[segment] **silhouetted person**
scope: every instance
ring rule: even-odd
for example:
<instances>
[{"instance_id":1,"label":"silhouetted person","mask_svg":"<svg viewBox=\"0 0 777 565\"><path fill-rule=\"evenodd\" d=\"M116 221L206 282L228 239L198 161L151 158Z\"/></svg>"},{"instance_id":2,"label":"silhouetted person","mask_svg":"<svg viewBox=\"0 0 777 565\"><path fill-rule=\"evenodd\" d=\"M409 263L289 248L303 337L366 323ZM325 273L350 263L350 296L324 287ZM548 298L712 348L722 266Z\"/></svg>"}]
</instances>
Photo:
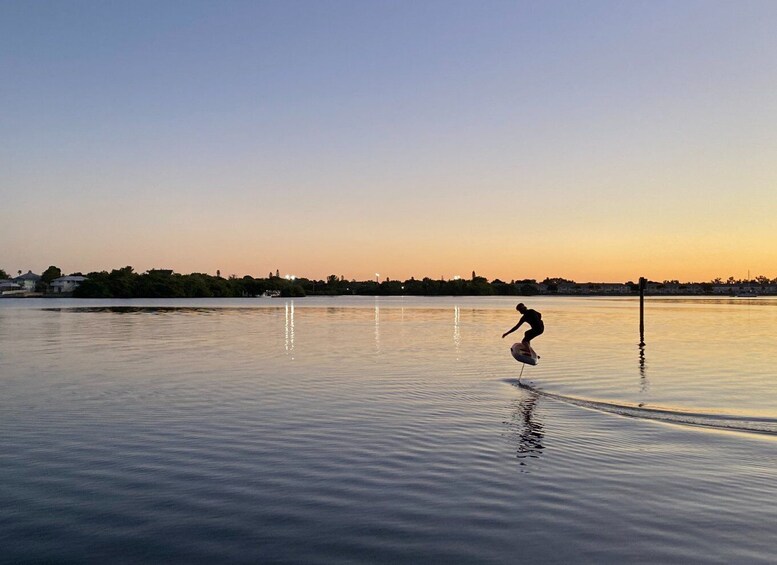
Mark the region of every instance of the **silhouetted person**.
<instances>
[{"instance_id":1,"label":"silhouetted person","mask_svg":"<svg viewBox=\"0 0 777 565\"><path fill-rule=\"evenodd\" d=\"M524 337L521 343L525 350L531 354L536 356L536 352L530 347L530 341L544 332L544 324L541 319L541 314L533 309L528 309L523 303L519 303L515 309L522 314L518 323L508 331L503 334L502 338L517 330L525 321L531 328L525 332Z\"/></svg>"}]
</instances>

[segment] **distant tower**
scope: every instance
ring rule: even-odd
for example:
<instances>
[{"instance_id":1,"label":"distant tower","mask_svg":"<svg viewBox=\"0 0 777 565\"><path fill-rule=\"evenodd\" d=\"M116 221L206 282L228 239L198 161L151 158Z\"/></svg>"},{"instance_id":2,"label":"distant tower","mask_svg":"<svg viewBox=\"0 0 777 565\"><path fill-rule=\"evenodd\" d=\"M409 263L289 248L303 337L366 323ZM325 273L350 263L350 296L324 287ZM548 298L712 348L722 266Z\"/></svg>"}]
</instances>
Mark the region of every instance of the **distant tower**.
<instances>
[{"instance_id":1,"label":"distant tower","mask_svg":"<svg viewBox=\"0 0 777 565\"><path fill-rule=\"evenodd\" d=\"M279 278L279 271L280 270L276 269L275 277L278 278Z\"/></svg>"},{"instance_id":2,"label":"distant tower","mask_svg":"<svg viewBox=\"0 0 777 565\"><path fill-rule=\"evenodd\" d=\"M217 270L217 278L220 278L221 277L220 272L220 270Z\"/></svg>"}]
</instances>

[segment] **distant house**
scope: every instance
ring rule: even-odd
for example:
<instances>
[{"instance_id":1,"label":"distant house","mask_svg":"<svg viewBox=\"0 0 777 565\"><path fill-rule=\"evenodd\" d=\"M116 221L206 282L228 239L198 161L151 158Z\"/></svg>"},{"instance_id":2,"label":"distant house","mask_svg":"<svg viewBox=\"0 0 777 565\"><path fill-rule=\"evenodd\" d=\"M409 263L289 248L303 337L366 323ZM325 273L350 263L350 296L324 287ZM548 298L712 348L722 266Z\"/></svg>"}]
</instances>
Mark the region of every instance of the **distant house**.
<instances>
[{"instance_id":1,"label":"distant house","mask_svg":"<svg viewBox=\"0 0 777 565\"><path fill-rule=\"evenodd\" d=\"M631 293L631 288L627 285L623 283L601 283L601 290L603 293L610 294L626 295Z\"/></svg>"},{"instance_id":2,"label":"distant house","mask_svg":"<svg viewBox=\"0 0 777 565\"><path fill-rule=\"evenodd\" d=\"M17 277L13 279L13 282L17 284L24 290L28 292L35 292L37 283L41 280L41 276L28 271L26 274Z\"/></svg>"},{"instance_id":3,"label":"distant house","mask_svg":"<svg viewBox=\"0 0 777 565\"><path fill-rule=\"evenodd\" d=\"M572 281L565 281L557 283L557 292L560 294L577 294L581 293L582 286L579 284Z\"/></svg>"},{"instance_id":4,"label":"distant house","mask_svg":"<svg viewBox=\"0 0 777 565\"><path fill-rule=\"evenodd\" d=\"M11 295L19 293L24 292L19 284L15 283L11 278L6 280L0 280L0 296L5 295Z\"/></svg>"},{"instance_id":5,"label":"distant house","mask_svg":"<svg viewBox=\"0 0 777 565\"><path fill-rule=\"evenodd\" d=\"M88 280L83 276L63 276L52 280L49 287L51 293L56 294L72 293L83 281Z\"/></svg>"}]
</instances>

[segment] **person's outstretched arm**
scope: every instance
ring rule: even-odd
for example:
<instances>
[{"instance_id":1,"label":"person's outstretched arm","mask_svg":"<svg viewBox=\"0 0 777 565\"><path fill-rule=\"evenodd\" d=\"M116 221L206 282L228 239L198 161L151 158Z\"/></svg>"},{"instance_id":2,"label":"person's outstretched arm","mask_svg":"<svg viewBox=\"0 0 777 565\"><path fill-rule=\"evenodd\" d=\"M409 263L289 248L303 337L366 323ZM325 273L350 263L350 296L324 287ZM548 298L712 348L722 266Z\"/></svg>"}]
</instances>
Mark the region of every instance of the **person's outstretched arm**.
<instances>
[{"instance_id":1,"label":"person's outstretched arm","mask_svg":"<svg viewBox=\"0 0 777 565\"><path fill-rule=\"evenodd\" d=\"M524 317L522 316L518 323L512 328L503 334L502 337L503 338L515 331L525 322Z\"/></svg>"}]
</instances>

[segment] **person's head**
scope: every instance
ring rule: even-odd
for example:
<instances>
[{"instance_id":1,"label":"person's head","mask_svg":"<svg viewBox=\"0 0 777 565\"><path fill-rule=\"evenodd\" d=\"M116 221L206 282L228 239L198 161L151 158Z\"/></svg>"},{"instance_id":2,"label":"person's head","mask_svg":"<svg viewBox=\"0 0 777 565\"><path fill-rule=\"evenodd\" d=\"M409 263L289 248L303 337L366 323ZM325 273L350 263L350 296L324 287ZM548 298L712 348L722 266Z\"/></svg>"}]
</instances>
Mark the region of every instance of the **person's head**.
<instances>
[{"instance_id":1,"label":"person's head","mask_svg":"<svg viewBox=\"0 0 777 565\"><path fill-rule=\"evenodd\" d=\"M520 303L516 306L516 310L520 312L522 314L526 312L527 310L526 306L522 303Z\"/></svg>"}]
</instances>

